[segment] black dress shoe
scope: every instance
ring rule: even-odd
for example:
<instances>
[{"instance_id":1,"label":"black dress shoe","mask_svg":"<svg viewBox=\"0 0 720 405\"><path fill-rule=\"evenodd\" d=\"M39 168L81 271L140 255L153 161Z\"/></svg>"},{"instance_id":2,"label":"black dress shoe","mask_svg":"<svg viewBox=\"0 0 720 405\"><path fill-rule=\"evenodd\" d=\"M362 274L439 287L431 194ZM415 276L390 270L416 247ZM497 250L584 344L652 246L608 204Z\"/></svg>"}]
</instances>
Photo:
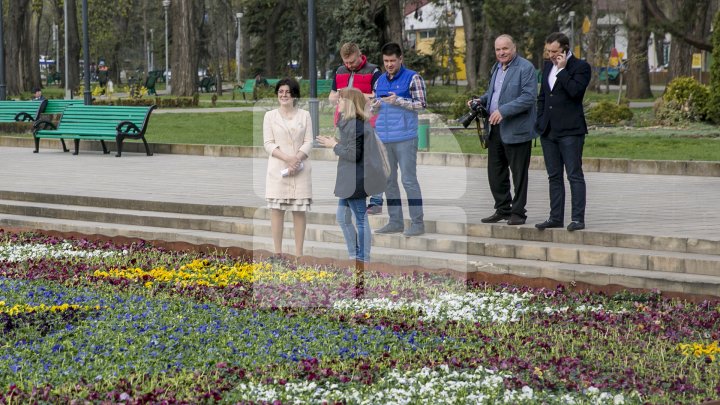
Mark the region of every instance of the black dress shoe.
<instances>
[{"instance_id":1,"label":"black dress shoe","mask_svg":"<svg viewBox=\"0 0 720 405\"><path fill-rule=\"evenodd\" d=\"M500 221L509 219L511 215L507 214L503 214L496 212L495 213L488 217L480 219L482 223L496 223Z\"/></svg>"},{"instance_id":2,"label":"black dress shoe","mask_svg":"<svg viewBox=\"0 0 720 405\"><path fill-rule=\"evenodd\" d=\"M507 223L509 225L521 225L525 224L526 220L526 219L518 215L514 214L513 213Z\"/></svg>"},{"instance_id":3,"label":"black dress shoe","mask_svg":"<svg viewBox=\"0 0 720 405\"><path fill-rule=\"evenodd\" d=\"M564 226L562 222L553 221L548 219L542 223L535 224L535 227L540 230L543 230L549 228L561 228Z\"/></svg>"},{"instance_id":4,"label":"black dress shoe","mask_svg":"<svg viewBox=\"0 0 720 405\"><path fill-rule=\"evenodd\" d=\"M567 230L573 232L571 231L575 231L585 229L585 224L582 222L573 221L567 226Z\"/></svg>"}]
</instances>

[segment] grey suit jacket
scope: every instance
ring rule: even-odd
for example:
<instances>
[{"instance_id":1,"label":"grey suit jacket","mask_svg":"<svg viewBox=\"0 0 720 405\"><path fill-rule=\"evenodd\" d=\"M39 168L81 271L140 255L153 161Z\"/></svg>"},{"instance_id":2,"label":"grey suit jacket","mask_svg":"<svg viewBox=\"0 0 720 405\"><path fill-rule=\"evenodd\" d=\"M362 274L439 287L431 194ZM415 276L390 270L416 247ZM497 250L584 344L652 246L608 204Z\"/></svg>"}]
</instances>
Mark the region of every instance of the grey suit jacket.
<instances>
[{"instance_id":1,"label":"grey suit jacket","mask_svg":"<svg viewBox=\"0 0 720 405\"><path fill-rule=\"evenodd\" d=\"M518 55L509 63L498 101L500 114L504 117L500 123L500 132L503 143L510 144L526 142L538 136L534 130L536 117L537 85L537 75L535 67L527 60ZM481 101L488 109L494 88L493 84L501 66L497 62L493 69L492 77L486 93L481 97Z\"/></svg>"}]
</instances>

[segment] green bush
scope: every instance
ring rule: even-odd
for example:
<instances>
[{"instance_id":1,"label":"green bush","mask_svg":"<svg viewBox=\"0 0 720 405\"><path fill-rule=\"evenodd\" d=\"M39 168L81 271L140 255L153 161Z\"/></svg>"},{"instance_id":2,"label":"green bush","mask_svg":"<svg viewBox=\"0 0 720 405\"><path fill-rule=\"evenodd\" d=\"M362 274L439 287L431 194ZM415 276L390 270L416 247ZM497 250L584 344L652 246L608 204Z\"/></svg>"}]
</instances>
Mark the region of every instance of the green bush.
<instances>
[{"instance_id":1,"label":"green bush","mask_svg":"<svg viewBox=\"0 0 720 405\"><path fill-rule=\"evenodd\" d=\"M715 14L713 26L717 28L713 30L711 41L713 46L712 57L712 62L710 72L711 76L710 85L710 97L708 101L707 109L708 119L712 121L716 124L720 124L720 29L716 29L720 26L720 10Z\"/></svg>"},{"instance_id":2,"label":"green bush","mask_svg":"<svg viewBox=\"0 0 720 405\"><path fill-rule=\"evenodd\" d=\"M132 98L102 99L97 99L93 101L93 105L105 105L128 106L149 106L154 104L160 108L182 108L197 107L199 99L197 94L192 97L170 97L166 96L162 97Z\"/></svg>"},{"instance_id":3,"label":"green bush","mask_svg":"<svg viewBox=\"0 0 720 405\"><path fill-rule=\"evenodd\" d=\"M698 82L691 77L679 77L672 80L667 86L665 92L662 97L662 103L656 103L656 115L659 122L673 121L677 118L689 121L701 121L707 119L710 93L708 87Z\"/></svg>"},{"instance_id":4,"label":"green bush","mask_svg":"<svg viewBox=\"0 0 720 405\"><path fill-rule=\"evenodd\" d=\"M591 108L586 114L586 118L590 124L601 125L614 125L624 121L630 121L633 117L633 113L627 104L621 104L619 105L615 103L607 101L601 101Z\"/></svg>"}]
</instances>

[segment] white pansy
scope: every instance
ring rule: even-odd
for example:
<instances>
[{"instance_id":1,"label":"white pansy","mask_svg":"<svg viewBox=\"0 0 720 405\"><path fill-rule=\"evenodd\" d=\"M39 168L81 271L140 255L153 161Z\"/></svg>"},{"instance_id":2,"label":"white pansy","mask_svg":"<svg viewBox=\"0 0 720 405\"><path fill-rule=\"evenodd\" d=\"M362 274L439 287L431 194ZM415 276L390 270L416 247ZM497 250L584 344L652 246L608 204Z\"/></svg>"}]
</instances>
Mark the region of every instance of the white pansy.
<instances>
[{"instance_id":1,"label":"white pansy","mask_svg":"<svg viewBox=\"0 0 720 405\"><path fill-rule=\"evenodd\" d=\"M259 402L271 402L277 400L290 403L329 403L340 401L363 404L450 404L465 403L492 404L502 402L510 404L525 403L555 403L572 404L576 403L609 404L624 404L622 395L612 395L593 387L581 393L566 393L561 396L534 390L526 385L519 390L505 390L504 380L512 376L508 373L497 372L481 367L465 370L450 369L446 367L438 367L433 369L425 368L409 371L393 370L370 386L354 384L340 384L329 382L315 382L307 381L289 382L283 386L254 383L241 384L234 392L240 396L232 399Z\"/></svg>"},{"instance_id":2,"label":"white pansy","mask_svg":"<svg viewBox=\"0 0 720 405\"><path fill-rule=\"evenodd\" d=\"M530 310L526 305L532 294L516 294L504 292L469 292L461 294L453 293L445 293L431 299L420 302L403 300L393 301L383 298L363 300L342 300L335 302L334 308L338 310L345 310L357 312L378 311L393 311L410 310L420 312L420 320L431 321L445 320L466 321L487 321L504 323L519 321L521 315Z\"/></svg>"},{"instance_id":3,"label":"white pansy","mask_svg":"<svg viewBox=\"0 0 720 405\"><path fill-rule=\"evenodd\" d=\"M71 243L65 242L56 245L38 244L32 244L16 245L6 244L0 245L0 260L5 260L11 262L20 262L45 258L53 258L57 259L74 257L81 258L109 257L117 255L117 252L108 250L85 250L74 247Z\"/></svg>"}]
</instances>

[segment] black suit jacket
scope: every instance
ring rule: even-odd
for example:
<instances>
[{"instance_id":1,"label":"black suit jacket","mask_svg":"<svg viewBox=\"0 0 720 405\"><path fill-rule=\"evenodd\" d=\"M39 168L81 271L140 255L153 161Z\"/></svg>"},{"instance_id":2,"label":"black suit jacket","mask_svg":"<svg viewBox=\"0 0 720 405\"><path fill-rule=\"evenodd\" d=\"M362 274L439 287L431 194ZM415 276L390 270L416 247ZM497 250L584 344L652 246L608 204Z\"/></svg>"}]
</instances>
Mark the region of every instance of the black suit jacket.
<instances>
[{"instance_id":1,"label":"black suit jacket","mask_svg":"<svg viewBox=\"0 0 720 405\"><path fill-rule=\"evenodd\" d=\"M591 68L588 63L571 55L567 62L567 66L557 74L555 84L552 91L549 86L548 77L553 65L549 60L544 63L540 90L537 102L537 111L536 130L538 134L545 135L548 130L557 136L578 135L587 134L587 128L583 107L583 100L585 92L591 78Z\"/></svg>"}]
</instances>

